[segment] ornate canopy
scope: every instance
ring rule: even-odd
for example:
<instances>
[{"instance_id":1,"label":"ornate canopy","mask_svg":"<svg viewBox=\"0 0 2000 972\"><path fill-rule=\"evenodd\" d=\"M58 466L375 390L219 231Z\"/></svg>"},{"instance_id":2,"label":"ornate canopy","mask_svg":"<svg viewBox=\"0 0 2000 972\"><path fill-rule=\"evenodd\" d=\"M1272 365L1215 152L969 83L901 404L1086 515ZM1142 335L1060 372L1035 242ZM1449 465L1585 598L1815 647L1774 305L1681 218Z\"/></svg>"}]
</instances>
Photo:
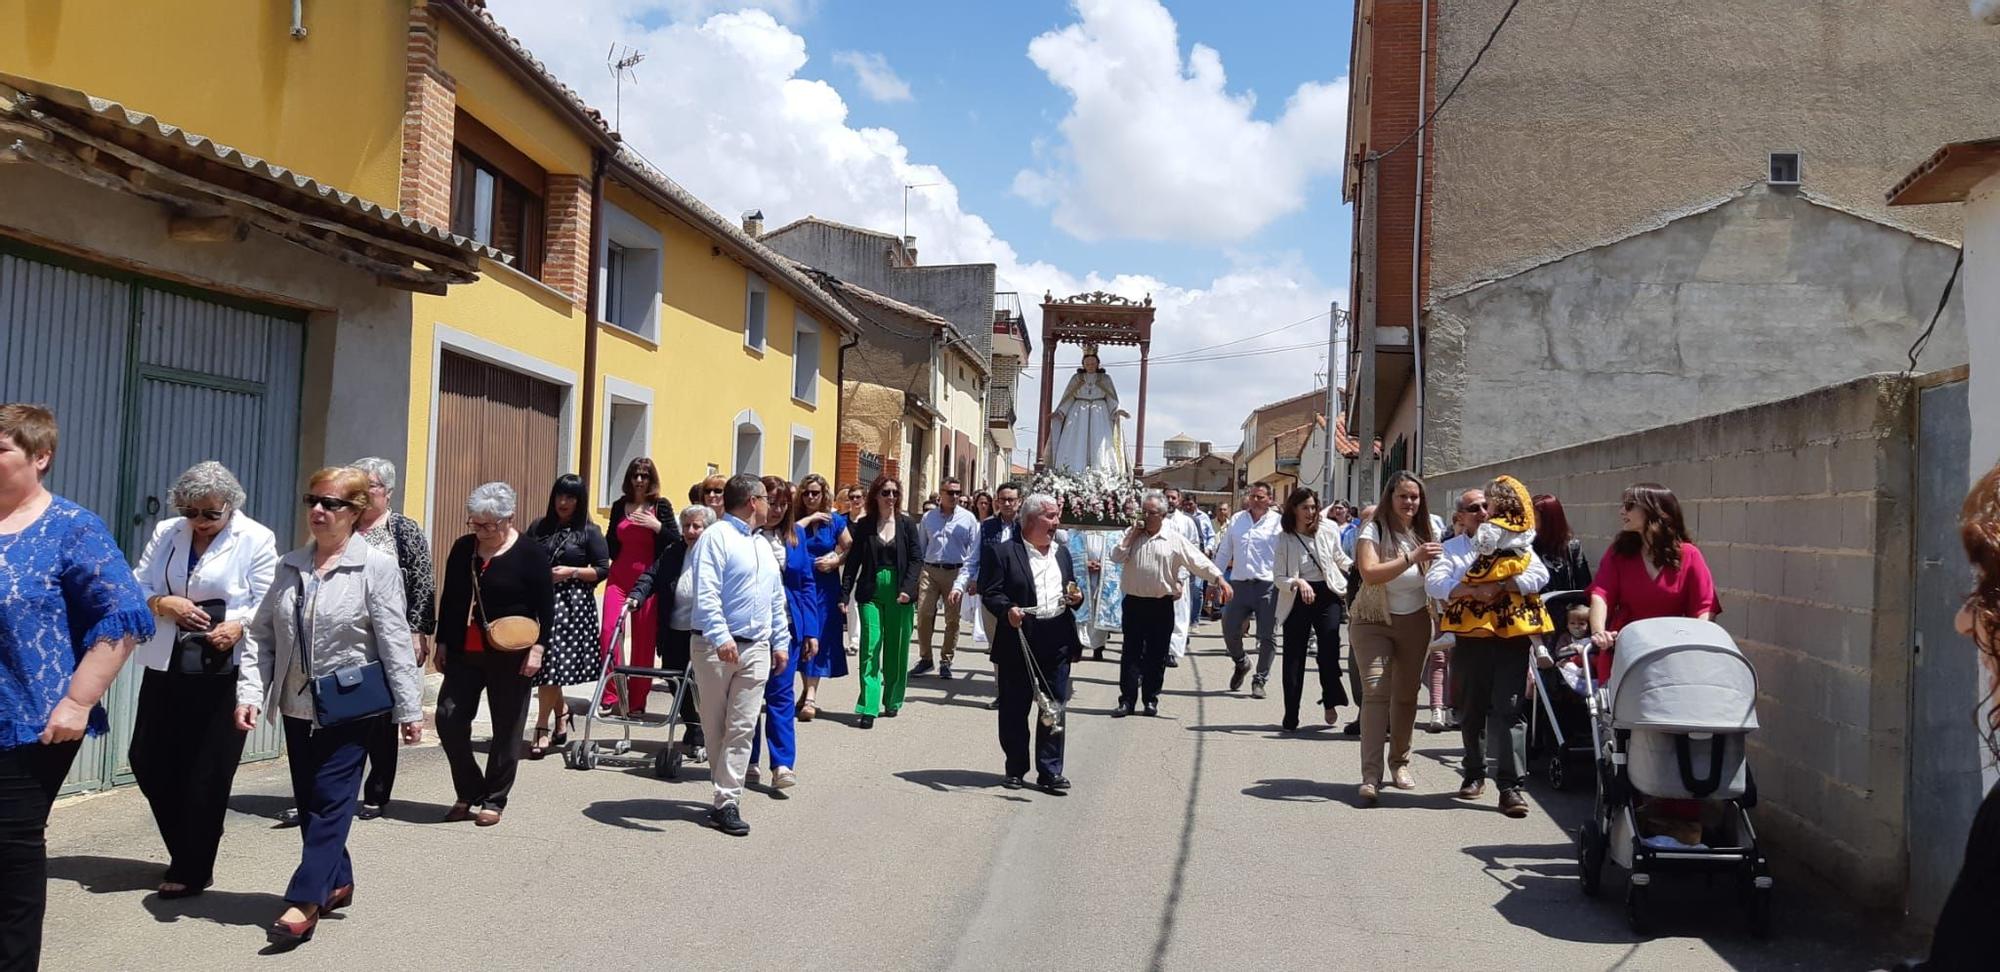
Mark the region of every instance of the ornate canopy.
<instances>
[{"instance_id":1,"label":"ornate canopy","mask_svg":"<svg viewBox=\"0 0 2000 972\"><path fill-rule=\"evenodd\" d=\"M1042 339L1043 357L1036 465L1045 468L1049 449L1048 430L1053 405L1056 345L1061 344L1131 346L1139 348L1141 359L1133 464L1134 474L1142 472L1150 343L1155 311L1150 296L1137 300L1099 290L1058 300L1046 292L1042 310Z\"/></svg>"}]
</instances>

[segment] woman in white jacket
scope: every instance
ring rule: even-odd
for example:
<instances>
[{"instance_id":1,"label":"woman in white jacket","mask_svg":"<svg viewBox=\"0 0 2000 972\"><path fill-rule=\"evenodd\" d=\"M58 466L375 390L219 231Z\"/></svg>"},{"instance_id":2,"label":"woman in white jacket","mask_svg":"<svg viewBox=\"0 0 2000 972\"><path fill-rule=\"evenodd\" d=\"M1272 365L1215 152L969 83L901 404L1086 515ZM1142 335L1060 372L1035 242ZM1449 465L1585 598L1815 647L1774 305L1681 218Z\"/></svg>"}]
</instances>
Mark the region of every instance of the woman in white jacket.
<instances>
[{"instance_id":1,"label":"woman in white jacket","mask_svg":"<svg viewBox=\"0 0 2000 972\"><path fill-rule=\"evenodd\" d=\"M1346 575L1352 563L1340 544L1338 528L1324 526L1317 497L1311 489L1295 489L1283 504L1281 529L1274 557L1274 575L1281 582L1276 617L1282 631L1283 649L1284 732L1297 731L1308 640L1317 639L1321 704L1328 725L1339 726L1338 709L1350 702L1342 682L1340 664L1340 627L1343 622Z\"/></svg>"},{"instance_id":2,"label":"woman in white jacket","mask_svg":"<svg viewBox=\"0 0 2000 972\"><path fill-rule=\"evenodd\" d=\"M235 476L219 462L204 461L184 471L167 495L179 515L159 522L134 571L152 612L158 619L154 636L138 646L134 656L143 672L129 756L134 776L149 803L170 859L158 896L169 899L198 895L211 883L230 789L246 736L234 722L238 666L246 647L246 628L273 579L278 559L273 532L240 510L246 494Z\"/></svg>"}]
</instances>

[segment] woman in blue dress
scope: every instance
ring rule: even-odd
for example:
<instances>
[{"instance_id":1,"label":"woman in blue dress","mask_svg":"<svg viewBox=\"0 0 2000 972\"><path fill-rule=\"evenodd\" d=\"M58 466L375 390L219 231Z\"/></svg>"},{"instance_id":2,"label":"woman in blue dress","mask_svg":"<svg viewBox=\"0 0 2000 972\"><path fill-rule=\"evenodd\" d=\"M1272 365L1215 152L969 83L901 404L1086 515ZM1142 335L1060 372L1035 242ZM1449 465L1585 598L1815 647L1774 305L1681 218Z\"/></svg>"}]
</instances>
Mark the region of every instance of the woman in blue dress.
<instances>
[{"instance_id":1,"label":"woman in blue dress","mask_svg":"<svg viewBox=\"0 0 2000 972\"><path fill-rule=\"evenodd\" d=\"M794 640L801 639L802 603L810 592L818 618L816 625L819 650L809 657L801 655L797 666L804 680L798 721L812 721L817 715L816 695L821 679L845 677L848 673L847 655L843 649L846 617L842 602L840 570L852 542L847 517L836 511L835 497L825 477L812 473L802 480L795 497L797 542L787 558L785 577Z\"/></svg>"},{"instance_id":2,"label":"woman in blue dress","mask_svg":"<svg viewBox=\"0 0 2000 972\"><path fill-rule=\"evenodd\" d=\"M0 405L0 969L35 968L39 962L47 886L45 833L51 805L86 736L100 735L108 725L99 702L138 641L152 638L156 626L135 576L102 520L73 502L51 494L41 483L52 465L59 431L55 416L44 407L17 403Z\"/></svg>"}]
</instances>

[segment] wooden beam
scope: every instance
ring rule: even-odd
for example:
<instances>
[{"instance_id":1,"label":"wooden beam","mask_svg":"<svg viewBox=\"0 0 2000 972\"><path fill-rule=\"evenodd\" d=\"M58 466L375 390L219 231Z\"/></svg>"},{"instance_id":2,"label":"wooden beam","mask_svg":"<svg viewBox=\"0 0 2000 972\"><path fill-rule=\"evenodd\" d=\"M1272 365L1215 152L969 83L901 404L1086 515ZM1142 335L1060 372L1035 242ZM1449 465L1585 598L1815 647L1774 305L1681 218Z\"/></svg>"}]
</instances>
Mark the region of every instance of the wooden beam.
<instances>
[{"instance_id":1,"label":"wooden beam","mask_svg":"<svg viewBox=\"0 0 2000 972\"><path fill-rule=\"evenodd\" d=\"M169 218L168 233L169 238L176 241L201 243L238 242L247 238L248 224L230 216L175 215Z\"/></svg>"}]
</instances>

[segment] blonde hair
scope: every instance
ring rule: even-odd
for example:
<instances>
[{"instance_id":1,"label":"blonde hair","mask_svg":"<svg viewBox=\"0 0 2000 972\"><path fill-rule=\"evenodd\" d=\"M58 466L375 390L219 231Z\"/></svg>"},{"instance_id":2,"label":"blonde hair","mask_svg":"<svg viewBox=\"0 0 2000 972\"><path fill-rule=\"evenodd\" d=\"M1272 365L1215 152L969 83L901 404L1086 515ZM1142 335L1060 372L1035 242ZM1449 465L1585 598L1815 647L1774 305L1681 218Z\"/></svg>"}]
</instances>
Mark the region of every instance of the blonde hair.
<instances>
[{"instance_id":1,"label":"blonde hair","mask_svg":"<svg viewBox=\"0 0 2000 972\"><path fill-rule=\"evenodd\" d=\"M59 425L53 412L45 406L27 403L0 403L0 435L11 439L30 459L45 454L53 460L59 437Z\"/></svg>"}]
</instances>

